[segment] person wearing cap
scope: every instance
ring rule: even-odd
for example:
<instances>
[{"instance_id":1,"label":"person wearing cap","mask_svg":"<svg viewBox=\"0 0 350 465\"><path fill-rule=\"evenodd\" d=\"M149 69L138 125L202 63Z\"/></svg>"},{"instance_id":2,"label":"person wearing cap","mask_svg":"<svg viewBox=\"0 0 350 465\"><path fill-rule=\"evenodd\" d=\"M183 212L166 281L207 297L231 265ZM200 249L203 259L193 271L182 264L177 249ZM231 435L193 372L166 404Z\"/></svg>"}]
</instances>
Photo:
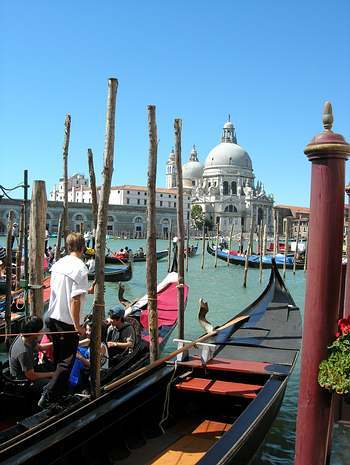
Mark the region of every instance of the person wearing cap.
<instances>
[{"instance_id":1,"label":"person wearing cap","mask_svg":"<svg viewBox=\"0 0 350 465\"><path fill-rule=\"evenodd\" d=\"M50 331L61 333L56 335L52 335L54 358L56 369L52 379L48 384L38 404L42 408L48 408L51 402L55 402L68 393L68 382L71 370L75 359L80 335L85 335L85 329L83 325L83 310L87 294L93 294L95 283L89 289L88 280L88 271L82 259L85 248L85 239L80 233L70 233L67 237L66 242L69 254L59 260L51 268L51 290L49 306L47 314L47 324Z\"/></svg>"},{"instance_id":2,"label":"person wearing cap","mask_svg":"<svg viewBox=\"0 0 350 465\"><path fill-rule=\"evenodd\" d=\"M135 333L131 324L126 321L124 317L125 313L124 307L120 304L117 305L109 310L108 317L109 326L107 332L106 341L110 359L112 359L117 356L124 353L131 353L135 343Z\"/></svg>"}]
</instances>

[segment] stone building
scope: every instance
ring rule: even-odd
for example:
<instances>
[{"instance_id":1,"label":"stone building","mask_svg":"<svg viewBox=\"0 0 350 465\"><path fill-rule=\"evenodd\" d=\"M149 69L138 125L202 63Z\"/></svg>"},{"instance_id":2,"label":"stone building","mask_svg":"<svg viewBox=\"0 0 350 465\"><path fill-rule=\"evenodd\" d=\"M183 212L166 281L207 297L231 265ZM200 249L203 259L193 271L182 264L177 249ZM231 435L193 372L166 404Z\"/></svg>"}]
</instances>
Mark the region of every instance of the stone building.
<instances>
[{"instance_id":1,"label":"stone building","mask_svg":"<svg viewBox=\"0 0 350 465\"><path fill-rule=\"evenodd\" d=\"M108 210L107 234L117 237L144 238L146 235L146 207L142 205L109 205ZM76 202L74 203L69 203L68 217L69 225L69 229L73 231L92 230L93 224L91 204ZM156 223L157 237L167 239L170 228L170 221L173 225L173 231L176 231L176 209L166 207L158 208L156 210ZM0 234L6 234L8 213L11 209L14 213L15 221L19 223L20 212L23 201L2 199L0 203ZM57 233L58 227L59 217L62 211L63 203L56 201L48 201L46 219L46 224L50 233Z\"/></svg>"},{"instance_id":2,"label":"stone building","mask_svg":"<svg viewBox=\"0 0 350 465\"><path fill-rule=\"evenodd\" d=\"M251 158L245 150L238 144L235 129L230 120L225 123L222 132L221 142L209 152L204 164L199 161L195 145L191 152L189 161L183 165L183 186L190 194L192 206L196 204L201 206L205 216L213 224L219 224L220 230L223 234L228 234L233 224L235 233L249 231L253 220L255 226L261 222L267 225L268 232L272 232L273 222L273 195L267 195L261 182L255 182ZM176 169L174 175L173 152L172 152L167 163L167 187L172 187L171 181L176 174Z\"/></svg>"}]
</instances>

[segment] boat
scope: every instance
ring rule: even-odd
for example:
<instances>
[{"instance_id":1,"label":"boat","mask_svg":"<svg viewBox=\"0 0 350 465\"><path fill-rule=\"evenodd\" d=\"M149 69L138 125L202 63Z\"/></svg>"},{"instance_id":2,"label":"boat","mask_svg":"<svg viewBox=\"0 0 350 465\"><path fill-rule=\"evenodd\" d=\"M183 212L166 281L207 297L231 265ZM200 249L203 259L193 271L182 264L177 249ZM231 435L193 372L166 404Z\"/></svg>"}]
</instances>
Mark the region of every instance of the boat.
<instances>
[{"instance_id":1,"label":"boat","mask_svg":"<svg viewBox=\"0 0 350 465\"><path fill-rule=\"evenodd\" d=\"M119 411L114 393L104 394L96 400L84 395L76 394L67 398L59 407L54 406L39 412L35 402L30 402L23 394L23 386L9 378L6 369L1 369L0 377L0 463L33 464L43 463L48 464L56 462L57 457L73 451L86 434L95 434L102 426L108 424L110 415L119 415ZM132 352L124 354L116 365L101 372L101 381L102 385L112 381L149 363L148 303L147 296L144 296L126 310L126 317L129 322L133 321L133 326L140 328L139 337ZM157 288L159 346L161 351L177 323L177 295L178 273L170 272ZM185 285L185 299L187 300L188 287Z\"/></svg>"},{"instance_id":2,"label":"boat","mask_svg":"<svg viewBox=\"0 0 350 465\"><path fill-rule=\"evenodd\" d=\"M245 255L238 255L236 251L226 249L222 249L218 248L217 253L217 257L225 262L229 261L230 264L245 266L245 262L246 258ZM285 258L284 254L276 254L275 258L271 255L264 255L262 258L262 268L272 268L273 259L275 261L277 268L283 268ZM249 255L248 258L248 267L253 268L260 268L260 255ZM286 269L293 269L294 259L294 254L287 254L286 259ZM210 244L207 244L207 252L215 257L216 251L216 246L210 246ZM304 260L297 260L295 268L298 269L304 269Z\"/></svg>"},{"instance_id":3,"label":"boat","mask_svg":"<svg viewBox=\"0 0 350 465\"><path fill-rule=\"evenodd\" d=\"M185 248L184 255L187 256L188 254L188 257L193 257L197 254L198 248L198 244L195 246L190 246L188 249L190 250L186 250Z\"/></svg>"},{"instance_id":4,"label":"boat","mask_svg":"<svg viewBox=\"0 0 350 465\"><path fill-rule=\"evenodd\" d=\"M273 264L268 285L261 295L239 314L215 331L209 330L209 343L197 344L196 348L189 350L187 357L167 363L161 361L130 375L125 383L105 385L102 396L93 401L81 400L79 409L50 417L44 416L40 428L33 420L16 424L17 436L10 436L9 432L0 434L0 461L6 460L8 464L39 463L51 464L64 456L68 461L81 456L99 459L101 463L135 464L174 465L180 463L204 465L221 464L241 465L249 463L269 430L281 406L289 377L294 368L300 348L301 338L301 315L276 268Z\"/></svg>"},{"instance_id":5,"label":"boat","mask_svg":"<svg viewBox=\"0 0 350 465\"><path fill-rule=\"evenodd\" d=\"M106 255L105 259L105 263L108 264L124 264L129 262L130 258L129 257L125 257L121 254L117 252ZM132 261L135 262L145 262L146 260L146 254L138 255L137 253L132 256ZM160 251L157 251L156 254L157 260L160 260L167 257L168 255L168 250L164 250Z\"/></svg>"},{"instance_id":6,"label":"boat","mask_svg":"<svg viewBox=\"0 0 350 465\"><path fill-rule=\"evenodd\" d=\"M104 270L104 280L107 282L116 282L127 281L131 280L132 276L132 266L130 262L129 264L125 265L121 265L113 267L105 267ZM88 275L88 279L90 280L94 280L95 278L95 273L90 273L89 271Z\"/></svg>"}]
</instances>

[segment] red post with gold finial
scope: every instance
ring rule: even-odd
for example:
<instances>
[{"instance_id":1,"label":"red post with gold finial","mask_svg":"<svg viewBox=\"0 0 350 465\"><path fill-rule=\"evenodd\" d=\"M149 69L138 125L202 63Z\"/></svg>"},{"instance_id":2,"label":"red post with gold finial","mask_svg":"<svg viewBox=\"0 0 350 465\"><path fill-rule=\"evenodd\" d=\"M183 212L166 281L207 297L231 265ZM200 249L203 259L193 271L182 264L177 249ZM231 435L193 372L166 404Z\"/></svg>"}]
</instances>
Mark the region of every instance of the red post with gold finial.
<instances>
[{"instance_id":1,"label":"red post with gold finial","mask_svg":"<svg viewBox=\"0 0 350 465\"><path fill-rule=\"evenodd\" d=\"M343 310L343 316L346 318L350 317L350 218L348 218L347 233L347 262L346 266L345 289L345 294ZM350 205L350 184L346 184L345 191L347 195L348 202Z\"/></svg>"},{"instance_id":2,"label":"red post with gold finial","mask_svg":"<svg viewBox=\"0 0 350 465\"><path fill-rule=\"evenodd\" d=\"M295 465L325 465L329 443L329 432L332 419L331 410L331 395L317 384L319 363L327 357L327 347L335 336L339 303L343 236L345 169L345 162L350 152L350 147L342 136L332 131L333 117L331 103L325 102L323 120L324 131L314 137L304 150L312 165L310 216L307 283L306 288L302 353L297 422Z\"/></svg>"}]
</instances>

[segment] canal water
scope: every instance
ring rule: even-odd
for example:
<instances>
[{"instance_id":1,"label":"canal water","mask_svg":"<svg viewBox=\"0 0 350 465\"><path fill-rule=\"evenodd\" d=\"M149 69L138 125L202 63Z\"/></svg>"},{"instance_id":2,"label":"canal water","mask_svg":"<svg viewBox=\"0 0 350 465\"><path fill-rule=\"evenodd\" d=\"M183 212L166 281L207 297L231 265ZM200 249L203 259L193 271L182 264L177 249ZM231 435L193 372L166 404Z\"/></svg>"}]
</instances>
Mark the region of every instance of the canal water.
<instances>
[{"instance_id":1,"label":"canal water","mask_svg":"<svg viewBox=\"0 0 350 465\"><path fill-rule=\"evenodd\" d=\"M262 282L259 284L259 270L249 269L247 287L243 288L243 267L234 265L227 266L225 262L218 260L217 268L214 267L214 257L205 252L205 268L201 270L201 245L200 241L198 253L195 257L189 259L189 269L185 279L190 288L185 315L185 339L194 339L203 332L197 321L198 305L199 299L203 298L208 301L209 308L208 319L215 325L225 322L254 301L264 289L268 282L270 270L263 270ZM284 400L280 411L258 454L253 461L252 465L292 465L294 456L295 426L297 407L300 359L290 379ZM350 465L350 428L342 426L335 426L334 431L331 465ZM132 280L125 283L125 297L131 301L145 294L146 290L146 262L134 263ZM294 276L292 271L287 270L285 282L296 303L303 313L305 286L305 275L303 271L297 271ZM141 246L145 249L145 240L107 240L107 246L113 251L128 246L134 250ZM118 283L105 283L105 290L106 309L117 303ZM158 282L166 276L168 267L167 258L158 262ZM162 250L168 248L168 241L157 240L157 250ZM164 351L169 352L175 348L171 337ZM92 298L90 295L86 311L91 310ZM172 335L177 338L177 328ZM54 240L50 238L50 243L54 244ZM0 238L2 244L4 238Z\"/></svg>"}]
</instances>

